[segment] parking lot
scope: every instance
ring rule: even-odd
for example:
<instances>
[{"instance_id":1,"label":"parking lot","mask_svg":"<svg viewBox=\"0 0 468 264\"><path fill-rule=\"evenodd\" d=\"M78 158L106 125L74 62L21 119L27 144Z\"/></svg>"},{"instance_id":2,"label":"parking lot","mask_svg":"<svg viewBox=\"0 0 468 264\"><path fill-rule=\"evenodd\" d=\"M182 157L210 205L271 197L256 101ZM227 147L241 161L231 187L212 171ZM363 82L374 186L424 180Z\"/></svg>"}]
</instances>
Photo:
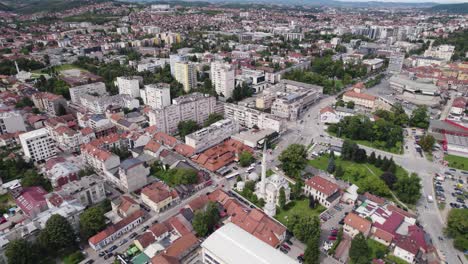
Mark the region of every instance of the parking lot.
<instances>
[{"instance_id":1,"label":"parking lot","mask_svg":"<svg viewBox=\"0 0 468 264\"><path fill-rule=\"evenodd\" d=\"M466 186L466 181L468 174L468 172L465 172L453 169L447 169L438 175L438 176L434 177L434 189L436 196L436 200L440 203L445 203L446 208L448 206L452 208L467 208L465 201L468 197L468 194Z\"/></svg>"}]
</instances>

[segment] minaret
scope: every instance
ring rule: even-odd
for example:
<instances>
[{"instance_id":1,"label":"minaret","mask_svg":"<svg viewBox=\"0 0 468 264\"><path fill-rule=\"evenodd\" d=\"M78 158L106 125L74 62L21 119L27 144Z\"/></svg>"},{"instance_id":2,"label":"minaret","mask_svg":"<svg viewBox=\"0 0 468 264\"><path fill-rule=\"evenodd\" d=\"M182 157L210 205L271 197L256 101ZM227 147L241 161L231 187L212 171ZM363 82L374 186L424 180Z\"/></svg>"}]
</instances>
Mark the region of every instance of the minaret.
<instances>
[{"instance_id":1,"label":"minaret","mask_svg":"<svg viewBox=\"0 0 468 264\"><path fill-rule=\"evenodd\" d=\"M262 158L261 174L260 193L263 199L265 197L265 193L266 177L266 173L267 155L267 146L265 141Z\"/></svg>"},{"instance_id":2,"label":"minaret","mask_svg":"<svg viewBox=\"0 0 468 264\"><path fill-rule=\"evenodd\" d=\"M17 74L21 73L20 72L19 67L16 61L13 63L15 63L16 71L17 69Z\"/></svg>"}]
</instances>

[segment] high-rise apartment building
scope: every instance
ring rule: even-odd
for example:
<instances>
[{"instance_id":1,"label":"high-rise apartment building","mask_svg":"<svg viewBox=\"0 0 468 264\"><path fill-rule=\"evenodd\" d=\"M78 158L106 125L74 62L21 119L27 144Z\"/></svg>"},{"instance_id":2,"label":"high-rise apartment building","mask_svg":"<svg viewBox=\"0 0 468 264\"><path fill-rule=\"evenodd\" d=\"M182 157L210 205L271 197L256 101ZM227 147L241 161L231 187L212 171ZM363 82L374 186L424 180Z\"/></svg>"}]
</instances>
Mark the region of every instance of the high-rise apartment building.
<instances>
[{"instance_id":1,"label":"high-rise apartment building","mask_svg":"<svg viewBox=\"0 0 468 264\"><path fill-rule=\"evenodd\" d=\"M140 90L140 95L143 100L144 104L157 109L163 108L170 105L171 103L170 88L170 84L161 83L155 84L145 85L144 88Z\"/></svg>"},{"instance_id":2,"label":"high-rise apartment building","mask_svg":"<svg viewBox=\"0 0 468 264\"><path fill-rule=\"evenodd\" d=\"M140 97L140 83L144 82L143 81L143 78L139 76L133 76L129 77L117 77L115 84L119 89L119 94L127 94L133 97L134 98Z\"/></svg>"},{"instance_id":3,"label":"high-rise apartment building","mask_svg":"<svg viewBox=\"0 0 468 264\"><path fill-rule=\"evenodd\" d=\"M235 72L234 68L230 65L226 63L220 61L216 61L211 63L211 75L212 83L216 90L217 94L221 95L226 98L231 98L232 94L235 87Z\"/></svg>"},{"instance_id":4,"label":"high-rise apartment building","mask_svg":"<svg viewBox=\"0 0 468 264\"><path fill-rule=\"evenodd\" d=\"M21 131L26 131L26 126L25 128L24 120L20 113L19 113L11 111L9 112L0 112L0 134L13 133Z\"/></svg>"},{"instance_id":5,"label":"high-rise apartment building","mask_svg":"<svg viewBox=\"0 0 468 264\"><path fill-rule=\"evenodd\" d=\"M182 84L185 92L188 92L193 89L196 88L197 81L196 70L195 64L194 64L190 62L176 62L174 66L174 77L178 82Z\"/></svg>"},{"instance_id":6,"label":"high-rise apartment building","mask_svg":"<svg viewBox=\"0 0 468 264\"><path fill-rule=\"evenodd\" d=\"M56 155L56 151L55 144L54 140L50 136L46 128L43 128L35 130L25 133L24 133L19 136L21 145L26 159L34 161L42 161L47 159L55 155Z\"/></svg>"}]
</instances>

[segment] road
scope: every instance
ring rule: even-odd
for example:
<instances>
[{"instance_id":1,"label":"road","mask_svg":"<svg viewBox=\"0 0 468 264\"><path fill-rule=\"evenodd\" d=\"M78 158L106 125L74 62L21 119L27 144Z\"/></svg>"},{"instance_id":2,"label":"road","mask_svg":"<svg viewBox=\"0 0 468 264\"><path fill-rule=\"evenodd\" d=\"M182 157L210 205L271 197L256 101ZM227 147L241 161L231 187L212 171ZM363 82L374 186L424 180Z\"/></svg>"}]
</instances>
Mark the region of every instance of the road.
<instances>
[{"instance_id":1,"label":"road","mask_svg":"<svg viewBox=\"0 0 468 264\"><path fill-rule=\"evenodd\" d=\"M462 253L454 249L452 240L447 238L442 241L437 240L439 236L444 237L443 230L447 220L442 215L438 208L436 203L427 203L426 196L431 195L435 197L432 178L436 172L440 172L446 169L440 164L429 161L424 157L421 157L415 150L415 144L411 137L407 137L404 142L407 147L402 155L387 152L360 145L368 153L374 152L382 157L392 158L399 165L411 173L415 171L421 179L422 191L421 199L416 205L416 211L418 215L418 219L423 225L425 230L431 237L436 247L444 259L449 263L467 263ZM335 97L325 97L318 103L310 107L304 115L302 121L288 123L288 131L283 134L276 148L272 153L272 161L271 166L277 167L279 163L277 158L282 151L288 146L295 143L307 146L313 142L316 143L323 142L341 146L342 140L338 138L328 136L319 120L320 109L326 106L332 105L335 101ZM464 262L460 261L458 255L462 258Z\"/></svg>"}]
</instances>

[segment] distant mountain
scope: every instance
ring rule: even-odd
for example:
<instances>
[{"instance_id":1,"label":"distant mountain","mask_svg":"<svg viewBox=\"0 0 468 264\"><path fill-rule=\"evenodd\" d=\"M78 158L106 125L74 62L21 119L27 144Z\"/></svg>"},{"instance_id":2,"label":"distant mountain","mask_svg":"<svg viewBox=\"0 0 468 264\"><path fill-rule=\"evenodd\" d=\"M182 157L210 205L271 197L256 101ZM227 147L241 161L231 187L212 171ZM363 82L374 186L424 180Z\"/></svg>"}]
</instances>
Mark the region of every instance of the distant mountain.
<instances>
[{"instance_id":1,"label":"distant mountain","mask_svg":"<svg viewBox=\"0 0 468 264\"><path fill-rule=\"evenodd\" d=\"M2 3L0 3L0 11L10 11L11 9L11 7L6 5Z\"/></svg>"},{"instance_id":2,"label":"distant mountain","mask_svg":"<svg viewBox=\"0 0 468 264\"><path fill-rule=\"evenodd\" d=\"M437 12L443 12L455 14L468 14L468 1L467 3L453 4L442 4L434 6L428 9L428 11Z\"/></svg>"},{"instance_id":3,"label":"distant mountain","mask_svg":"<svg viewBox=\"0 0 468 264\"><path fill-rule=\"evenodd\" d=\"M74 8L85 5L93 4L95 3L113 1L111 0L0 0L0 10L4 6L10 10L19 13L26 14L30 14L38 12L58 12Z\"/></svg>"}]
</instances>

